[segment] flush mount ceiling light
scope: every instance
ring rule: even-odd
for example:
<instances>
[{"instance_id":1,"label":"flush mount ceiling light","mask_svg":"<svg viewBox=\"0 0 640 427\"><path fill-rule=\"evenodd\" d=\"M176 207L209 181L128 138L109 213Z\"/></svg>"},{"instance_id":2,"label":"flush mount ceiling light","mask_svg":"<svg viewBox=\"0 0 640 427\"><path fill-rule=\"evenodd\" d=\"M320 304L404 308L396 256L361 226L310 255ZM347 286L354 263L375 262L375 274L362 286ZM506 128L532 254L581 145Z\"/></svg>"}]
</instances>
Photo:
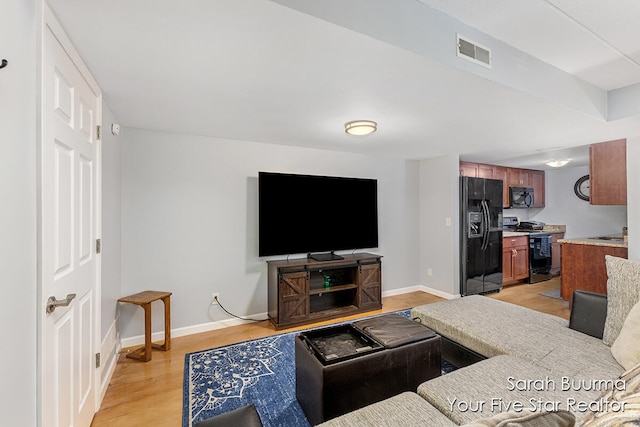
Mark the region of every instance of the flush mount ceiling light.
<instances>
[{"instance_id":1,"label":"flush mount ceiling light","mask_svg":"<svg viewBox=\"0 0 640 427\"><path fill-rule=\"evenodd\" d=\"M345 123L345 132L348 134L358 136L362 136L370 134L377 130L377 123L373 121L367 120L358 120Z\"/></svg>"},{"instance_id":2,"label":"flush mount ceiling light","mask_svg":"<svg viewBox=\"0 0 640 427\"><path fill-rule=\"evenodd\" d=\"M570 159L566 159L562 160L552 160L545 162L545 164L551 167L557 168L562 167L569 163L570 161Z\"/></svg>"}]
</instances>

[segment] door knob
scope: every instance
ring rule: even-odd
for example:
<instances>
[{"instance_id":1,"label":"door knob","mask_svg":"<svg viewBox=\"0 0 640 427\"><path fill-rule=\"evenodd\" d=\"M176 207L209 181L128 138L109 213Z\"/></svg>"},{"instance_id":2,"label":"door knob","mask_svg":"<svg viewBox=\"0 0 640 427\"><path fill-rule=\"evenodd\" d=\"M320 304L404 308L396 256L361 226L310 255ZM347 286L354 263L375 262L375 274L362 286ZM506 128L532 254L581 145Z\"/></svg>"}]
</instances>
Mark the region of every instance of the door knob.
<instances>
[{"instance_id":1,"label":"door knob","mask_svg":"<svg viewBox=\"0 0 640 427\"><path fill-rule=\"evenodd\" d=\"M56 307L68 306L71 302L76 296L76 294L68 294L65 299L57 300L55 296L50 296L47 301L46 312L49 314L55 311Z\"/></svg>"}]
</instances>

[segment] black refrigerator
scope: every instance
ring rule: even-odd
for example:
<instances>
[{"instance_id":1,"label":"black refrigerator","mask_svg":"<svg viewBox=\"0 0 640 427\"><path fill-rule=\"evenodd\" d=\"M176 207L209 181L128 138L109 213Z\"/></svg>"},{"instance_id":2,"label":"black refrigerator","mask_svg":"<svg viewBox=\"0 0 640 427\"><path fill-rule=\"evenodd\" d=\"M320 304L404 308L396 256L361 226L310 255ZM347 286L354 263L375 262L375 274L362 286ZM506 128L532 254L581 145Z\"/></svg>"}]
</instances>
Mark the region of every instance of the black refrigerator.
<instances>
[{"instance_id":1,"label":"black refrigerator","mask_svg":"<svg viewBox=\"0 0 640 427\"><path fill-rule=\"evenodd\" d=\"M495 292L499 291L502 287L502 241L503 181L491 179L467 177L463 176L460 180L460 222L461 226L460 239L460 291L462 296Z\"/></svg>"}]
</instances>

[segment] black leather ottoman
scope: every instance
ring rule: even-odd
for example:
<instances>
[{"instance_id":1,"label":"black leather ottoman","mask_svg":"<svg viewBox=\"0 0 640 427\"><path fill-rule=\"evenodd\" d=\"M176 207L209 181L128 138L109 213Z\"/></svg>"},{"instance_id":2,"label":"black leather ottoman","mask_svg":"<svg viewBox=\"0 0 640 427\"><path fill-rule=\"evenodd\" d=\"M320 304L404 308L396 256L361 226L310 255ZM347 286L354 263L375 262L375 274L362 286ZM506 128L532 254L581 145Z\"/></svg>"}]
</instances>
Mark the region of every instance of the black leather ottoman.
<instances>
[{"instance_id":1,"label":"black leather ottoman","mask_svg":"<svg viewBox=\"0 0 640 427\"><path fill-rule=\"evenodd\" d=\"M440 375L441 371L441 346L440 337L431 330L420 324L396 314L391 314L352 323L353 329L360 331L380 344L382 348L364 349L363 354L349 355L343 358L332 355L319 355L316 348L303 332L295 338L296 377L296 396L309 422L314 425L406 391L416 391L419 384ZM314 337L321 336L323 329L310 331ZM336 332L334 327L324 329L329 334Z\"/></svg>"}]
</instances>

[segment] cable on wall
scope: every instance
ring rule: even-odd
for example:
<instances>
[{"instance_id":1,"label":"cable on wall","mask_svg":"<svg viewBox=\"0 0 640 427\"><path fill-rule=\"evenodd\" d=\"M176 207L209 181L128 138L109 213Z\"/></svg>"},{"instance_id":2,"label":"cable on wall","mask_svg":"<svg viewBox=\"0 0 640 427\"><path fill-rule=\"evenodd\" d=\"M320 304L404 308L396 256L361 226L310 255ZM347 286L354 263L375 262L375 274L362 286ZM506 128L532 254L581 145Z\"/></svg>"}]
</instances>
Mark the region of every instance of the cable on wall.
<instances>
[{"instance_id":1,"label":"cable on wall","mask_svg":"<svg viewBox=\"0 0 640 427\"><path fill-rule=\"evenodd\" d=\"M1 63L0 64L0 69L4 68L8 65L8 61L6 59L2 59Z\"/></svg>"}]
</instances>

